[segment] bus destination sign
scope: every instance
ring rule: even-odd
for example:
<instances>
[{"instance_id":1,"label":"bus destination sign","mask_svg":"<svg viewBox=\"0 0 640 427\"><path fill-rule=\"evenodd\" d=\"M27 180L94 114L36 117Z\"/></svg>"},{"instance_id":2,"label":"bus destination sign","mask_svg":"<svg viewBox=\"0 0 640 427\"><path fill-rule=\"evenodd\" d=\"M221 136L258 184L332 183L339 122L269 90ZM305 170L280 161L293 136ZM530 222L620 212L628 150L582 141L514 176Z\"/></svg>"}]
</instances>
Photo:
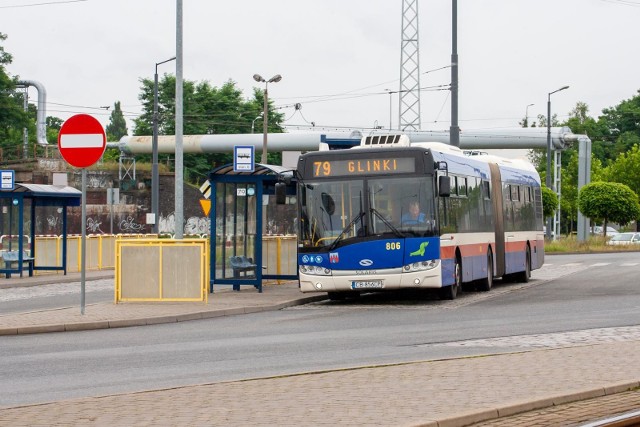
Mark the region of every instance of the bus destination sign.
<instances>
[{"instance_id":1,"label":"bus destination sign","mask_svg":"<svg viewBox=\"0 0 640 427\"><path fill-rule=\"evenodd\" d=\"M383 157L377 158L350 160L329 160L313 161L312 168L312 177L339 177L346 176L375 175L409 173L415 173L415 163L416 159L413 157Z\"/></svg>"}]
</instances>

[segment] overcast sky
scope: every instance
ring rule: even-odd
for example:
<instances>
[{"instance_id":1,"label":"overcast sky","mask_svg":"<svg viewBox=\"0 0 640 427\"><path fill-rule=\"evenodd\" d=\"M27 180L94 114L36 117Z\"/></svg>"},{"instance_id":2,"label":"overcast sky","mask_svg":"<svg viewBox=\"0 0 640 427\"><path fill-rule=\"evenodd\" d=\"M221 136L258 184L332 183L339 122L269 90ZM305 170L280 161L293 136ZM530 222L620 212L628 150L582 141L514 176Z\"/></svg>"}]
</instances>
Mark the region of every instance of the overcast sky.
<instances>
[{"instance_id":1,"label":"overcast sky","mask_svg":"<svg viewBox=\"0 0 640 427\"><path fill-rule=\"evenodd\" d=\"M195 81L208 80L214 87L232 79L249 99L253 87L264 87L251 78L256 72L267 79L281 73L282 81L269 85L270 98L282 109L289 127L301 126L369 128L378 125L388 128L391 102L393 127L398 123L398 97L387 93L399 89L402 0L237 0L233 1L183 0L184 78ZM547 94L567 84L570 89L552 95L552 109L563 121L579 101L587 103L594 118L604 109L634 96L640 87L637 44L640 39L640 0L458 0L459 124L464 129L495 129L518 126L528 107L529 118L546 113ZM140 114L140 78L153 78L155 63L175 56L176 0L0 0L0 31L8 36L3 46L14 57L7 69L11 75L40 82L47 88L47 114L65 119L78 112L94 114L106 126L110 114L99 108L120 101L128 120ZM423 0L419 1L421 87L447 85L450 81L450 69L428 72L451 64L451 0ZM421 123L424 130L449 130L450 98L448 91L422 91L421 96ZM175 62L159 66L159 73L175 73ZM30 98L35 103L37 91L30 89ZM301 103L300 112L288 106Z\"/></svg>"}]
</instances>

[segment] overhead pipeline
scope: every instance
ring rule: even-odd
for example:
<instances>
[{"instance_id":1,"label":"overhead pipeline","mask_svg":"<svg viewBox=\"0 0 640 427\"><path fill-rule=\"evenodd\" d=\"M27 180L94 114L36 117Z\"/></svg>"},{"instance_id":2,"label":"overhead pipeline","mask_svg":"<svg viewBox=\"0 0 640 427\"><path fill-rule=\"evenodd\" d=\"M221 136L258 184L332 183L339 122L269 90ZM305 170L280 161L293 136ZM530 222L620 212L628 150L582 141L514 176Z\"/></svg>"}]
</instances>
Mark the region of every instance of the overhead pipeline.
<instances>
[{"instance_id":1,"label":"overhead pipeline","mask_svg":"<svg viewBox=\"0 0 640 427\"><path fill-rule=\"evenodd\" d=\"M511 129L463 130L460 135L460 149L526 149L547 147L547 128L513 128ZM350 133L334 132L330 133L312 132L290 133L268 133L268 151L317 151L321 143L329 143L333 140L346 141L353 141L353 145L357 145L363 135L358 131ZM263 146L263 134L216 134L212 135L185 135L183 141L183 153L231 153L236 145L255 146L256 152L260 152ZM152 136L123 136L118 143L108 143L109 148L117 148L128 154L152 154ZM568 127L553 127L550 134L553 149L562 150L578 140ZM438 142L449 143L449 131L421 131L419 132L406 132L412 142ZM175 152L175 138L172 134L158 137L158 153L166 154ZM372 133L390 133L383 130L377 130Z\"/></svg>"},{"instance_id":2,"label":"overhead pipeline","mask_svg":"<svg viewBox=\"0 0 640 427\"><path fill-rule=\"evenodd\" d=\"M46 136L46 91L44 85L39 82L31 80L21 80L17 82L16 86L21 87L27 87L31 86L35 87L38 93L38 102L37 106L36 127L37 143L40 145L45 146L49 145Z\"/></svg>"}]
</instances>

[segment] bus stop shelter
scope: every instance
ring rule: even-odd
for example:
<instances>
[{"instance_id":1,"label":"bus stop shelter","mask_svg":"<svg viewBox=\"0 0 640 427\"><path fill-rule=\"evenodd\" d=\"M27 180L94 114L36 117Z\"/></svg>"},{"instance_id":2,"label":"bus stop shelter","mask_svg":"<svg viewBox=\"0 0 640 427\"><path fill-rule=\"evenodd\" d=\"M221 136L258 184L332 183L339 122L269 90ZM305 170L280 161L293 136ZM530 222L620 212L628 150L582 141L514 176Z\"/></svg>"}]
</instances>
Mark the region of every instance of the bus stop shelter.
<instances>
[{"instance_id":1,"label":"bus stop shelter","mask_svg":"<svg viewBox=\"0 0 640 427\"><path fill-rule=\"evenodd\" d=\"M22 275L25 263L28 265L30 275L36 270L50 270L67 272L67 207L74 206L80 206L82 192L72 187L64 186L20 183L16 183L14 189L0 191L0 207L2 214L0 222L0 239L2 259L0 263L0 273L4 273L8 278L13 272ZM62 249L61 265L34 265L36 254L35 247L36 225L40 222L46 221L50 218L56 220L61 219ZM25 229L25 224L28 228L28 235Z\"/></svg>"},{"instance_id":2,"label":"bus stop shelter","mask_svg":"<svg viewBox=\"0 0 640 427\"><path fill-rule=\"evenodd\" d=\"M240 290L240 285L252 285L262 293L262 280L290 280L297 279L297 264L287 272L271 273L267 271L265 251L269 250L264 241L272 236L291 237L295 249L297 221L295 187L292 170L281 166L256 164L253 172L235 171L232 163L210 171L209 176L211 187L210 234L211 238L210 292L213 292L213 285L226 284L232 285L234 290ZM286 186L286 199L284 204L276 204L276 186ZM278 257L280 252L278 245Z\"/></svg>"}]
</instances>

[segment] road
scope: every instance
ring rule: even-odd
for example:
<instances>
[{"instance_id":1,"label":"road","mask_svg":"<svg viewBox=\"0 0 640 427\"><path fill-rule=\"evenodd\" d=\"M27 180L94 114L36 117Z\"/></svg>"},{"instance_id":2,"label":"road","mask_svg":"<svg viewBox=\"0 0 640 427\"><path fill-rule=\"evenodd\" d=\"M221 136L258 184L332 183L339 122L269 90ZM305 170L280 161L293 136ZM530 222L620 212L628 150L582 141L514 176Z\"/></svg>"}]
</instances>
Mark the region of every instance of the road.
<instances>
[{"instance_id":1,"label":"road","mask_svg":"<svg viewBox=\"0 0 640 427\"><path fill-rule=\"evenodd\" d=\"M490 293L468 293L453 301L441 301L430 295L398 294L365 296L356 301L316 303L280 311L163 325L68 333L0 337L0 389L13 392L0 394L0 407L82 397L327 369L418 360L439 359L479 354L508 352L515 349L565 346L624 339L637 340L640 336L640 298L637 278L640 262L638 253L610 254L548 256L546 267L535 272L529 284L497 284Z\"/></svg>"},{"instance_id":2,"label":"road","mask_svg":"<svg viewBox=\"0 0 640 427\"><path fill-rule=\"evenodd\" d=\"M8 289L0 289L0 315L12 313L26 312L67 307L80 307L80 282L79 282L12 288ZM93 280L85 282L85 290L86 304L93 304L99 302L110 301L114 300L114 287L113 280Z\"/></svg>"}]
</instances>

